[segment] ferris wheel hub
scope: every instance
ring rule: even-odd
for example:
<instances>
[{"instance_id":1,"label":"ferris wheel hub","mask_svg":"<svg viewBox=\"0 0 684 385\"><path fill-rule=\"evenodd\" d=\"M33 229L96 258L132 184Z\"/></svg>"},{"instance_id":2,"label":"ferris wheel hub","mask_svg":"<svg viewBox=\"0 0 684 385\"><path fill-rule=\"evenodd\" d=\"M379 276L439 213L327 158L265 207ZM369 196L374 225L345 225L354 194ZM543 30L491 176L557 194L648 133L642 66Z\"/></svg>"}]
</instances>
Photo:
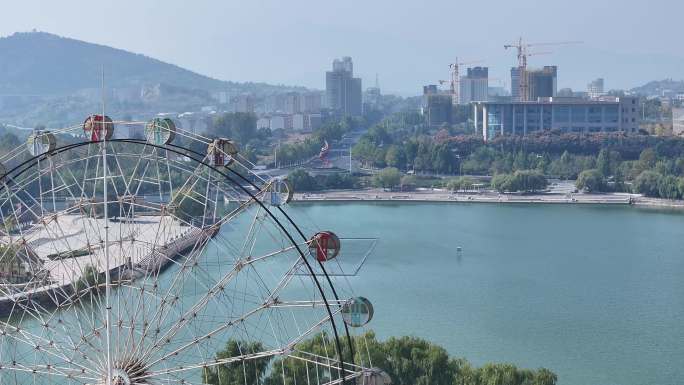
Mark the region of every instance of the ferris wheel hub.
<instances>
[{"instance_id":1,"label":"ferris wheel hub","mask_svg":"<svg viewBox=\"0 0 684 385\"><path fill-rule=\"evenodd\" d=\"M128 375L124 370L120 369L114 369L112 372L111 385L131 385L131 381L129 376Z\"/></svg>"}]
</instances>

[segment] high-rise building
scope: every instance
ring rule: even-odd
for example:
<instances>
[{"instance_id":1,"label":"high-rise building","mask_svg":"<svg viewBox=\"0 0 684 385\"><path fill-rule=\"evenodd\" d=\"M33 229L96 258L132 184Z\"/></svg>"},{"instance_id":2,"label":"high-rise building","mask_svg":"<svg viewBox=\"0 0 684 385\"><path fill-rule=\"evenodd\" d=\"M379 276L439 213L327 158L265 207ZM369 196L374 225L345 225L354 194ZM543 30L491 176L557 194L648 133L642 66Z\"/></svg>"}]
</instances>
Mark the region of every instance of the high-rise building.
<instances>
[{"instance_id":1,"label":"high-rise building","mask_svg":"<svg viewBox=\"0 0 684 385\"><path fill-rule=\"evenodd\" d=\"M527 100L536 100L539 98L543 98L556 96L557 90L557 66L545 66L541 69L528 71L528 96Z\"/></svg>"},{"instance_id":2,"label":"high-rise building","mask_svg":"<svg viewBox=\"0 0 684 385\"><path fill-rule=\"evenodd\" d=\"M320 112L321 106L322 94L317 91L308 92L302 93L301 98L301 112L316 113Z\"/></svg>"},{"instance_id":3,"label":"high-rise building","mask_svg":"<svg viewBox=\"0 0 684 385\"><path fill-rule=\"evenodd\" d=\"M429 126L433 128L437 128L444 124L450 125L452 121L452 109L453 104L451 95L439 91L436 85L428 85L423 87L422 113L425 117Z\"/></svg>"},{"instance_id":4,"label":"high-rise building","mask_svg":"<svg viewBox=\"0 0 684 385\"><path fill-rule=\"evenodd\" d=\"M378 74L376 74L374 87L370 87L366 89L363 96L364 102L364 111L377 110L381 108L381 97L382 99L381 90L379 84Z\"/></svg>"},{"instance_id":5,"label":"high-rise building","mask_svg":"<svg viewBox=\"0 0 684 385\"><path fill-rule=\"evenodd\" d=\"M283 107L283 111L288 114L295 114L301 112L301 105L300 101L301 97L299 93L295 92L288 92L283 95L284 106Z\"/></svg>"},{"instance_id":6,"label":"high-rise building","mask_svg":"<svg viewBox=\"0 0 684 385\"><path fill-rule=\"evenodd\" d=\"M358 116L362 114L362 83L360 78L353 78L353 65L351 57L344 57L340 59L333 60L333 71L326 71L326 107L331 110L336 114L346 116Z\"/></svg>"},{"instance_id":7,"label":"high-rise building","mask_svg":"<svg viewBox=\"0 0 684 385\"><path fill-rule=\"evenodd\" d=\"M488 79L488 67L475 67L473 68L468 68L465 76L461 77L460 81L459 104L467 104L474 101L487 101L489 88Z\"/></svg>"},{"instance_id":8,"label":"high-rise building","mask_svg":"<svg viewBox=\"0 0 684 385\"><path fill-rule=\"evenodd\" d=\"M521 71L519 67L511 67L511 96L513 101L521 101L522 99L520 88L521 75Z\"/></svg>"},{"instance_id":9,"label":"high-rise building","mask_svg":"<svg viewBox=\"0 0 684 385\"><path fill-rule=\"evenodd\" d=\"M522 80L522 75L519 67L513 67L511 70L511 93L513 101L525 101L529 100L534 101L541 97L552 97L557 95L557 66L545 66L541 69L535 69L527 70L525 75L527 79L526 95L521 95L521 89L520 84Z\"/></svg>"},{"instance_id":10,"label":"high-rise building","mask_svg":"<svg viewBox=\"0 0 684 385\"><path fill-rule=\"evenodd\" d=\"M597 78L589 83L587 87L587 92L589 97L593 99L595 99L605 95L604 88L604 79L602 78Z\"/></svg>"},{"instance_id":11,"label":"high-rise building","mask_svg":"<svg viewBox=\"0 0 684 385\"><path fill-rule=\"evenodd\" d=\"M233 97L231 100L232 111L235 112L252 113L255 109L255 103L253 95L247 93L241 94Z\"/></svg>"},{"instance_id":12,"label":"high-rise building","mask_svg":"<svg viewBox=\"0 0 684 385\"><path fill-rule=\"evenodd\" d=\"M679 136L684 135L684 108L672 108L672 115L673 123L672 121L673 129L673 134Z\"/></svg>"}]
</instances>

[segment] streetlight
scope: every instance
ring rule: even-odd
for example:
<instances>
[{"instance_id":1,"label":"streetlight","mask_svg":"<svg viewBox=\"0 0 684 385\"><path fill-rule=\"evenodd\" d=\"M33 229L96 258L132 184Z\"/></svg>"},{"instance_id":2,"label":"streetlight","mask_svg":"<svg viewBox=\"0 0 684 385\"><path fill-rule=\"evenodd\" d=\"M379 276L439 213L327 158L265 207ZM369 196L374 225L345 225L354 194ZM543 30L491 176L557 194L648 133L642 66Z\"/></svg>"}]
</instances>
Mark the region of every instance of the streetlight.
<instances>
[{"instance_id":1,"label":"streetlight","mask_svg":"<svg viewBox=\"0 0 684 385\"><path fill-rule=\"evenodd\" d=\"M461 158L459 154L455 154L455 156L458 160L459 166L459 176L462 176L462 163Z\"/></svg>"}]
</instances>

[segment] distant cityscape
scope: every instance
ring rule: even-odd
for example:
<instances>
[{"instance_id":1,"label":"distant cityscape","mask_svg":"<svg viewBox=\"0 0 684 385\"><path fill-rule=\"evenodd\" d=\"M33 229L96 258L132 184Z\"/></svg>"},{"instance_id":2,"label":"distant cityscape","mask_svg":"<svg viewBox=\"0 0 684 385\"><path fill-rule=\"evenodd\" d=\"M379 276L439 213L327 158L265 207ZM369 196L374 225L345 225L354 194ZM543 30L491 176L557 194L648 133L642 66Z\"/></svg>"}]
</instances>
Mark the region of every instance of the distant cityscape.
<instances>
[{"instance_id":1,"label":"distant cityscape","mask_svg":"<svg viewBox=\"0 0 684 385\"><path fill-rule=\"evenodd\" d=\"M432 79L416 91L414 97L402 97L382 92L378 73L370 87L356 74L353 57L331 58L330 68L320 68L321 90L292 86L276 86L259 83L238 83L215 80L161 63L147 79L137 79L135 71L120 80L109 81L108 110L121 117L142 120L158 115L174 118L183 128L197 132L205 132L214 117L224 113L247 113L256 115L256 129L267 129L280 135L312 133L327 122L346 117L363 117L371 125L398 112L419 112L426 127L431 130L452 129L455 133L480 135L485 141L504 135L522 135L546 130L579 133L615 132L683 135L684 131L684 83L670 80L655 81L631 90L612 89L604 78L587 79L586 89L574 90L563 86L563 73L572 70L548 63L528 66L527 57L549 53L530 49L538 46L520 41L504 47L517 50L518 64L506 71L509 75L504 79L489 77L493 69L480 60L450 63L443 79ZM59 127L77 120L97 106L102 92L90 80L79 77L67 85L73 89L61 90L64 85L45 81L28 85L30 92L13 85L23 84L9 73L4 82L6 90L0 98L0 124L30 128L40 125ZM108 48L40 32L16 33L2 40L12 48L6 52L22 52L21 48L37 43L49 56L49 50L70 50L73 57L89 57ZM115 51L121 63L137 60L136 56L123 51ZM38 67L29 69L27 73L46 73L58 67ZM14 62L41 63L17 56ZM426 67L447 67L446 63L426 63ZM88 67L84 66L72 69L75 75ZM576 42L544 43L544 45L571 44Z\"/></svg>"},{"instance_id":2,"label":"distant cityscape","mask_svg":"<svg viewBox=\"0 0 684 385\"><path fill-rule=\"evenodd\" d=\"M684 134L684 109L679 107L684 99L684 92L677 93L666 90L654 95L645 95L623 90L606 90L604 78L589 80L585 90L579 91L559 87L559 66L547 65L540 68L514 67L510 68L510 88L503 86L492 86L490 81L495 80L500 84L507 84L489 77L489 66L467 66L463 75L458 72L463 63L453 63L451 67L450 79L424 85L418 108L428 127L434 129L460 124L482 136L485 141L501 135L523 135L548 129L577 133L618 132L637 133L646 120L644 106L645 100L657 100L662 106L671 108L672 119L663 120L670 125L673 135ZM258 104L254 94L245 93L228 97L225 92L216 96L221 104L227 104L230 112L256 113L258 117L257 127L303 133L309 133L315 130L329 118L362 116L370 110L383 111L383 98L377 77L374 85L363 90L362 79L354 76L354 63L351 57L346 56L333 60L331 69L325 72L325 87L323 91L312 90L294 91L269 95ZM464 109L468 109L466 122L460 121L457 117ZM185 117L181 114L181 122Z\"/></svg>"}]
</instances>

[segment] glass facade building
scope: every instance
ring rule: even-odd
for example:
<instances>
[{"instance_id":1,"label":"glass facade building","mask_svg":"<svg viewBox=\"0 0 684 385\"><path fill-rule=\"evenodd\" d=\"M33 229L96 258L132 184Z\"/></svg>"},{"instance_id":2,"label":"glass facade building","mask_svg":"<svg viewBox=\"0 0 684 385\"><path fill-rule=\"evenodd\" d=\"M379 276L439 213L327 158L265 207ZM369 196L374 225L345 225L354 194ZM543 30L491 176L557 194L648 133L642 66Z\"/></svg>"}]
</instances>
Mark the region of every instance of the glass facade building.
<instances>
[{"instance_id":1,"label":"glass facade building","mask_svg":"<svg viewBox=\"0 0 684 385\"><path fill-rule=\"evenodd\" d=\"M633 133L639 130L638 98L633 97L622 97L597 100L589 100L574 98L541 98L533 102L513 102L501 103L495 102L473 103L473 122L482 133L484 139L488 140L501 135L523 135L545 130L559 130L565 132L587 133L623 131Z\"/></svg>"}]
</instances>

